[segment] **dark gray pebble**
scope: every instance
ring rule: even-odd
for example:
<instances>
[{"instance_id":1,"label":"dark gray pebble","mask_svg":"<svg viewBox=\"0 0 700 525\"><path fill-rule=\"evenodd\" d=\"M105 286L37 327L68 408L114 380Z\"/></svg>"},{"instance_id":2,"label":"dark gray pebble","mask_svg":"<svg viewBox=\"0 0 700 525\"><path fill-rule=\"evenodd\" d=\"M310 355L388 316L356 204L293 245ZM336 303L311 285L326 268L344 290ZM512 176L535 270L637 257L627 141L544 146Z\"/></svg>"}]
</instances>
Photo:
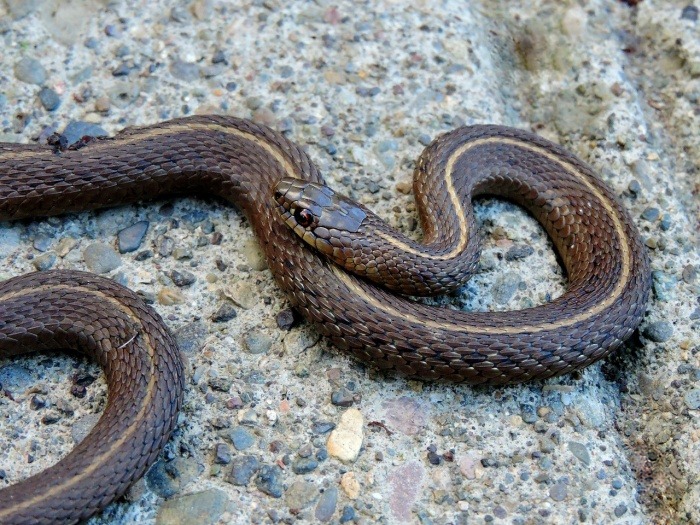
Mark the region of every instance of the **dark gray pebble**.
<instances>
[{"instance_id":1,"label":"dark gray pebble","mask_svg":"<svg viewBox=\"0 0 700 525\"><path fill-rule=\"evenodd\" d=\"M246 486L250 481L253 476L257 473L260 468L259 462L255 456L249 455L235 457L232 462L232 469L228 481L233 484L239 486Z\"/></svg>"},{"instance_id":2,"label":"dark gray pebble","mask_svg":"<svg viewBox=\"0 0 700 525\"><path fill-rule=\"evenodd\" d=\"M44 68L38 60L28 57L24 57L17 62L14 67L14 75L19 80L26 83L38 85L42 85L46 80L46 72Z\"/></svg>"},{"instance_id":3,"label":"dark gray pebble","mask_svg":"<svg viewBox=\"0 0 700 525\"><path fill-rule=\"evenodd\" d=\"M674 330L672 325L667 321L657 321L649 324L643 329L643 333L646 337L655 342L664 342L669 340L673 335Z\"/></svg>"},{"instance_id":4,"label":"dark gray pebble","mask_svg":"<svg viewBox=\"0 0 700 525\"><path fill-rule=\"evenodd\" d=\"M349 407L353 405L354 399L353 393L348 390L344 388L340 389L332 392L331 396L331 400L332 404L337 406L344 407Z\"/></svg>"},{"instance_id":5,"label":"dark gray pebble","mask_svg":"<svg viewBox=\"0 0 700 525\"><path fill-rule=\"evenodd\" d=\"M48 111L54 111L60 106L61 100L58 94L54 90L50 88L45 87L40 90L38 95L41 102L44 108Z\"/></svg>"},{"instance_id":6,"label":"dark gray pebble","mask_svg":"<svg viewBox=\"0 0 700 525\"><path fill-rule=\"evenodd\" d=\"M615 516L618 518L622 517L627 511L628 510L625 504L623 503L622 503L615 507L614 512Z\"/></svg>"},{"instance_id":7,"label":"dark gray pebble","mask_svg":"<svg viewBox=\"0 0 700 525\"><path fill-rule=\"evenodd\" d=\"M295 474L306 474L316 469L318 465L316 459L310 457L308 458L302 458L304 457L295 459L292 465L292 469Z\"/></svg>"},{"instance_id":8,"label":"dark gray pebble","mask_svg":"<svg viewBox=\"0 0 700 525\"><path fill-rule=\"evenodd\" d=\"M697 267L691 264L688 264L683 268L681 276L684 282L688 284L693 284L696 280L698 275L698 271Z\"/></svg>"},{"instance_id":9,"label":"dark gray pebble","mask_svg":"<svg viewBox=\"0 0 700 525\"><path fill-rule=\"evenodd\" d=\"M520 408L521 410L521 417L525 423L532 424L536 422L538 418L534 406L530 404L521 404Z\"/></svg>"},{"instance_id":10,"label":"dark gray pebble","mask_svg":"<svg viewBox=\"0 0 700 525\"><path fill-rule=\"evenodd\" d=\"M354 519L355 517L355 512L354 508L348 505L346 505L345 507L344 505L340 518L340 523L346 523Z\"/></svg>"},{"instance_id":11,"label":"dark gray pebble","mask_svg":"<svg viewBox=\"0 0 700 525\"><path fill-rule=\"evenodd\" d=\"M250 448L255 442L255 438L248 430L243 427L238 426L234 428L231 432L229 436L236 450L241 451Z\"/></svg>"},{"instance_id":12,"label":"dark gray pebble","mask_svg":"<svg viewBox=\"0 0 700 525\"><path fill-rule=\"evenodd\" d=\"M233 380L226 376L218 376L216 377L211 377L208 382L209 386L214 390L222 392L227 393L229 392L233 384Z\"/></svg>"},{"instance_id":13,"label":"dark gray pebble","mask_svg":"<svg viewBox=\"0 0 700 525\"><path fill-rule=\"evenodd\" d=\"M331 431L335 428L335 424L331 422L320 421L322 422L314 422L312 425L312 431L316 434L325 434Z\"/></svg>"},{"instance_id":14,"label":"dark gray pebble","mask_svg":"<svg viewBox=\"0 0 700 525\"><path fill-rule=\"evenodd\" d=\"M117 77L123 77L128 76L133 67L129 62L122 62L116 67L112 70L112 76Z\"/></svg>"},{"instance_id":15,"label":"dark gray pebble","mask_svg":"<svg viewBox=\"0 0 700 525\"><path fill-rule=\"evenodd\" d=\"M57 422L61 419L60 415L54 412L51 412L51 413L44 415L41 420L42 424L47 425L55 424Z\"/></svg>"},{"instance_id":16,"label":"dark gray pebble","mask_svg":"<svg viewBox=\"0 0 700 525\"><path fill-rule=\"evenodd\" d=\"M217 443L215 451L215 460L214 460L216 464L221 464L226 465L231 462L231 454L229 446L224 443Z\"/></svg>"},{"instance_id":17,"label":"dark gray pebble","mask_svg":"<svg viewBox=\"0 0 700 525\"><path fill-rule=\"evenodd\" d=\"M641 217L645 220L653 222L654 221L658 220L660 213L659 209L654 207L650 207L648 208L647 208L642 212Z\"/></svg>"},{"instance_id":18,"label":"dark gray pebble","mask_svg":"<svg viewBox=\"0 0 700 525\"><path fill-rule=\"evenodd\" d=\"M227 301L220 305L218 309L213 313L211 317L212 321L217 323L226 322L233 319L237 316L237 312L233 305Z\"/></svg>"},{"instance_id":19,"label":"dark gray pebble","mask_svg":"<svg viewBox=\"0 0 700 525\"><path fill-rule=\"evenodd\" d=\"M144 220L143 221L139 221L128 227L121 230L118 234L118 247L120 254L136 251L140 246L149 226L149 222Z\"/></svg>"},{"instance_id":20,"label":"dark gray pebble","mask_svg":"<svg viewBox=\"0 0 700 525\"><path fill-rule=\"evenodd\" d=\"M338 490L336 487L332 487L325 490L322 494L317 504L314 515L316 519L322 522L327 522L331 520L336 508L338 495Z\"/></svg>"},{"instance_id":21,"label":"dark gray pebble","mask_svg":"<svg viewBox=\"0 0 700 525\"><path fill-rule=\"evenodd\" d=\"M165 498L169 498L179 493L183 487L203 471L203 467L196 462L193 458L184 458L176 457L171 461L167 462L163 460L158 461L148 472L146 476L146 480L149 488L159 496Z\"/></svg>"},{"instance_id":22,"label":"dark gray pebble","mask_svg":"<svg viewBox=\"0 0 700 525\"><path fill-rule=\"evenodd\" d=\"M260 469L256 481L256 487L264 493L275 498L280 498L283 493L283 488L281 483L282 471L277 465L263 465Z\"/></svg>"},{"instance_id":23,"label":"dark gray pebble","mask_svg":"<svg viewBox=\"0 0 700 525\"><path fill-rule=\"evenodd\" d=\"M295 322L295 318L293 310L290 308L286 308L280 311L279 311L276 317L276 321L278 328L288 331L292 328Z\"/></svg>"},{"instance_id":24,"label":"dark gray pebble","mask_svg":"<svg viewBox=\"0 0 700 525\"><path fill-rule=\"evenodd\" d=\"M62 134L67 140L68 144L72 144L78 141L83 137L87 136L92 137L105 137L109 135L102 127L96 124L79 121L71 121L62 132Z\"/></svg>"},{"instance_id":25,"label":"dark gray pebble","mask_svg":"<svg viewBox=\"0 0 700 525\"><path fill-rule=\"evenodd\" d=\"M505 255L505 260L511 261L521 259L529 256L534 253L534 247L527 245L512 245L507 251Z\"/></svg>"},{"instance_id":26,"label":"dark gray pebble","mask_svg":"<svg viewBox=\"0 0 700 525\"><path fill-rule=\"evenodd\" d=\"M179 270L174 270L170 272L170 277L173 281L175 285L179 287L183 287L188 286L192 284L196 281L196 277L193 273L186 270L178 271Z\"/></svg>"},{"instance_id":27,"label":"dark gray pebble","mask_svg":"<svg viewBox=\"0 0 700 525\"><path fill-rule=\"evenodd\" d=\"M681 15L681 19L689 20L694 22L698 20L699 9L695 5L689 4L682 9Z\"/></svg>"}]
</instances>

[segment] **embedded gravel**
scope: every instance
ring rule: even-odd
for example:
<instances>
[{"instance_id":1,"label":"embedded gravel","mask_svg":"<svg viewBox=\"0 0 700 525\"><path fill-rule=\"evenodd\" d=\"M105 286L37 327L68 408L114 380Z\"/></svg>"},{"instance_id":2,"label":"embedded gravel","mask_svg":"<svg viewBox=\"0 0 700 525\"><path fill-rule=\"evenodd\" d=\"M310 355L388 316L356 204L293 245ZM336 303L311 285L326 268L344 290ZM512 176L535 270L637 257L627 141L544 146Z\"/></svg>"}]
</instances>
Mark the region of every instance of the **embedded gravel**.
<instances>
[{"instance_id":1,"label":"embedded gravel","mask_svg":"<svg viewBox=\"0 0 700 525\"><path fill-rule=\"evenodd\" d=\"M415 382L380 374L335 350L293 312L271 278L245 217L223 202L187 198L143 203L107 210L0 225L0 279L49 268L91 269L129 286L154 305L176 336L187 365L187 392L176 432L154 467L122 499L91 520L90 524L267 523L700 523L700 244L700 25L697 0L551 2L546 0L414 1L350 2L257 1L0 0L0 142L43 143L54 131L64 131L71 141L184 115L218 113L247 117L278 129L306 148L333 187L364 203L406 234L420 236L409 180L416 158L433 137L461 125L490 122L528 128L569 148L595 167L632 214L652 257L654 292L641 328L618 354L576 375L512 387L490 389ZM67 453L95 422L108 397L99 367L75 356L44 354L0 362L0 488L40 471ZM487 198L476 203L484 246L479 272L458 294L432 302L473 310L509 310L540 304L562 293L566 280L545 234L525 212L507 203Z\"/></svg>"}]
</instances>

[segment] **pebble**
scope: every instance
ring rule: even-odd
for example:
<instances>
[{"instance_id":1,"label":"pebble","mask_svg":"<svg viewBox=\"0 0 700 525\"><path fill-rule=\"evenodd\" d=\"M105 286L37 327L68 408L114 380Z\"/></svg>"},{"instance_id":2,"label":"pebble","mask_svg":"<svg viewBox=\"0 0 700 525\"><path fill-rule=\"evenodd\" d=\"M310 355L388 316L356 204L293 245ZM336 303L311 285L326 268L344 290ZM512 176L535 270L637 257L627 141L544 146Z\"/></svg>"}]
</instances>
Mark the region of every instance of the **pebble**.
<instances>
[{"instance_id":1,"label":"pebble","mask_svg":"<svg viewBox=\"0 0 700 525\"><path fill-rule=\"evenodd\" d=\"M615 507L614 512L615 516L618 518L622 517L627 511L627 506L623 503L621 503Z\"/></svg>"},{"instance_id":2,"label":"pebble","mask_svg":"<svg viewBox=\"0 0 700 525\"><path fill-rule=\"evenodd\" d=\"M672 325L667 321L663 321L650 322L642 331L646 337L655 342L666 342L673 336L674 330Z\"/></svg>"},{"instance_id":3,"label":"pebble","mask_svg":"<svg viewBox=\"0 0 700 525\"><path fill-rule=\"evenodd\" d=\"M229 447L224 443L217 443L215 450L215 457L214 462L217 464L228 465L231 461L231 453Z\"/></svg>"},{"instance_id":4,"label":"pebble","mask_svg":"<svg viewBox=\"0 0 700 525\"><path fill-rule=\"evenodd\" d=\"M689 20L694 22L698 20L699 10L695 5L689 4L682 9L681 14L681 19Z\"/></svg>"},{"instance_id":5,"label":"pebble","mask_svg":"<svg viewBox=\"0 0 700 525\"><path fill-rule=\"evenodd\" d=\"M341 476L340 486L348 498L353 500L359 498L360 488L360 484L355 475L355 473L350 471L345 473Z\"/></svg>"},{"instance_id":6,"label":"pebble","mask_svg":"<svg viewBox=\"0 0 700 525\"><path fill-rule=\"evenodd\" d=\"M355 512L354 508L348 505L344 506L339 520L341 524L349 522L355 519Z\"/></svg>"},{"instance_id":7,"label":"pebble","mask_svg":"<svg viewBox=\"0 0 700 525\"><path fill-rule=\"evenodd\" d=\"M292 469L295 474L306 474L311 472L317 468L318 464L317 460L311 457L306 458L302 457L296 459L292 464Z\"/></svg>"},{"instance_id":8,"label":"pebble","mask_svg":"<svg viewBox=\"0 0 700 525\"><path fill-rule=\"evenodd\" d=\"M57 258L55 253L44 253L37 257L35 257L32 263L36 270L40 271L44 271L49 269L53 267L55 263Z\"/></svg>"},{"instance_id":9,"label":"pebble","mask_svg":"<svg viewBox=\"0 0 700 525\"><path fill-rule=\"evenodd\" d=\"M183 304L186 299L182 293L176 289L168 288L163 288L158 292L157 297L159 303L166 306L178 304Z\"/></svg>"},{"instance_id":10,"label":"pebble","mask_svg":"<svg viewBox=\"0 0 700 525\"><path fill-rule=\"evenodd\" d=\"M589 466L591 462L590 454L586 446L581 443L573 441L569 441L568 444L568 448L577 459L585 466Z\"/></svg>"},{"instance_id":11,"label":"pebble","mask_svg":"<svg viewBox=\"0 0 700 525\"><path fill-rule=\"evenodd\" d=\"M508 303L517 290L521 280L518 274L511 272L507 272L506 274L500 275L496 278L492 288L492 296L495 303L502 305Z\"/></svg>"},{"instance_id":12,"label":"pebble","mask_svg":"<svg viewBox=\"0 0 700 525\"><path fill-rule=\"evenodd\" d=\"M196 277L193 273L186 270L172 270L170 273L170 277L175 285L179 287L184 287L192 285L196 281Z\"/></svg>"},{"instance_id":13,"label":"pebble","mask_svg":"<svg viewBox=\"0 0 700 525\"><path fill-rule=\"evenodd\" d=\"M267 269L267 263L264 254L255 238L248 238L242 246L242 253L245 257L248 264L254 271L263 271Z\"/></svg>"},{"instance_id":14,"label":"pebble","mask_svg":"<svg viewBox=\"0 0 700 525\"><path fill-rule=\"evenodd\" d=\"M62 134L67 140L68 144L73 144L80 140L81 138L86 136L93 137L105 137L109 135L102 127L96 124L80 121L71 121L62 132Z\"/></svg>"},{"instance_id":15,"label":"pebble","mask_svg":"<svg viewBox=\"0 0 700 525\"><path fill-rule=\"evenodd\" d=\"M687 264L682 271L681 277L684 282L688 284L693 284L697 279L699 273L697 267L691 264Z\"/></svg>"},{"instance_id":16,"label":"pebble","mask_svg":"<svg viewBox=\"0 0 700 525\"><path fill-rule=\"evenodd\" d=\"M60 106L61 100L58 94L52 88L45 87L40 90L38 95L41 102L44 108L48 111L54 111Z\"/></svg>"},{"instance_id":17,"label":"pebble","mask_svg":"<svg viewBox=\"0 0 700 525\"><path fill-rule=\"evenodd\" d=\"M558 502L566 499L568 495L568 489L566 484L559 482L550 487L549 492L551 499Z\"/></svg>"},{"instance_id":18,"label":"pebble","mask_svg":"<svg viewBox=\"0 0 700 525\"><path fill-rule=\"evenodd\" d=\"M252 478L260 469L260 465L258 460L255 456L249 455L240 455L232 459L232 469L228 481L234 485L239 486L246 486Z\"/></svg>"},{"instance_id":19,"label":"pebble","mask_svg":"<svg viewBox=\"0 0 700 525\"><path fill-rule=\"evenodd\" d=\"M192 524L205 525L213 525L219 522L221 516L227 509L230 500L224 492L218 489L210 489L203 491L177 497L164 502L158 511L156 519L156 525L188 525Z\"/></svg>"},{"instance_id":20,"label":"pebble","mask_svg":"<svg viewBox=\"0 0 700 525\"><path fill-rule=\"evenodd\" d=\"M341 461L349 463L354 462L358 457L363 441L363 417L359 410L352 408L348 408L343 414L338 425L330 434L326 445L329 454Z\"/></svg>"},{"instance_id":21,"label":"pebble","mask_svg":"<svg viewBox=\"0 0 700 525\"><path fill-rule=\"evenodd\" d=\"M354 397L353 393L348 390L344 388L340 389L332 392L331 397L331 404L342 407L350 407L354 401Z\"/></svg>"},{"instance_id":22,"label":"pebble","mask_svg":"<svg viewBox=\"0 0 700 525\"><path fill-rule=\"evenodd\" d=\"M24 57L17 62L14 67L14 73L16 78L21 81L30 84L41 85L45 83L46 79L46 71L39 61L35 59L27 57Z\"/></svg>"},{"instance_id":23,"label":"pebble","mask_svg":"<svg viewBox=\"0 0 700 525\"><path fill-rule=\"evenodd\" d=\"M191 481L205 469L193 458L185 458L177 456L170 461L159 460L148 471L146 475L146 480L149 488L159 496L165 498L170 498L177 494Z\"/></svg>"},{"instance_id":24,"label":"pebble","mask_svg":"<svg viewBox=\"0 0 700 525\"><path fill-rule=\"evenodd\" d=\"M694 389L687 392L684 397L685 402L688 407L693 410L700 410L700 389Z\"/></svg>"},{"instance_id":25,"label":"pebble","mask_svg":"<svg viewBox=\"0 0 700 525\"><path fill-rule=\"evenodd\" d=\"M255 355L267 353L270 349L272 345L272 338L262 331L257 329L256 330L252 330L246 333L243 338L243 347L246 352Z\"/></svg>"},{"instance_id":26,"label":"pebble","mask_svg":"<svg viewBox=\"0 0 700 525\"><path fill-rule=\"evenodd\" d=\"M231 432L229 436L231 440L233 445L236 450L240 451L245 450L251 447L255 442L255 437L245 428L240 426L236 426Z\"/></svg>"},{"instance_id":27,"label":"pebble","mask_svg":"<svg viewBox=\"0 0 700 525\"><path fill-rule=\"evenodd\" d=\"M299 510L310 506L316 499L318 495L318 490L315 484L313 483L301 480L295 480L285 492L285 502L290 509Z\"/></svg>"},{"instance_id":28,"label":"pebble","mask_svg":"<svg viewBox=\"0 0 700 525\"><path fill-rule=\"evenodd\" d=\"M660 216L660 209L653 207L649 207L644 210L641 215L642 219L652 222L658 220Z\"/></svg>"},{"instance_id":29,"label":"pebble","mask_svg":"<svg viewBox=\"0 0 700 525\"><path fill-rule=\"evenodd\" d=\"M504 258L508 261L512 261L517 260L528 257L534 253L534 247L527 245L512 245L507 251Z\"/></svg>"},{"instance_id":30,"label":"pebble","mask_svg":"<svg viewBox=\"0 0 700 525\"><path fill-rule=\"evenodd\" d=\"M100 274L105 274L119 267L122 263L121 258L117 252L109 245L97 242L87 246L83 252L83 258L86 265L90 271Z\"/></svg>"},{"instance_id":31,"label":"pebble","mask_svg":"<svg viewBox=\"0 0 700 525\"><path fill-rule=\"evenodd\" d=\"M221 291L222 293L236 305L244 309L249 309L254 307L257 303L258 298L256 289L252 284L246 281L241 281Z\"/></svg>"},{"instance_id":32,"label":"pebble","mask_svg":"<svg viewBox=\"0 0 700 525\"><path fill-rule=\"evenodd\" d=\"M237 312L233 305L229 301L223 302L211 316L211 320L216 323L223 323L235 318L237 316Z\"/></svg>"},{"instance_id":33,"label":"pebble","mask_svg":"<svg viewBox=\"0 0 700 525\"><path fill-rule=\"evenodd\" d=\"M317 520L323 523L330 521L335 511L337 503L338 491L336 487L332 487L325 490L322 494L317 504L314 515Z\"/></svg>"},{"instance_id":34,"label":"pebble","mask_svg":"<svg viewBox=\"0 0 700 525\"><path fill-rule=\"evenodd\" d=\"M283 488L281 483L282 471L277 465L263 465L260 469L256 481L256 487L264 493L274 498L280 498L283 493Z\"/></svg>"},{"instance_id":35,"label":"pebble","mask_svg":"<svg viewBox=\"0 0 700 525\"><path fill-rule=\"evenodd\" d=\"M662 271L655 270L652 273L652 285L654 294L657 299L661 301L669 301L673 296L673 292L677 284L677 280L676 276L668 274Z\"/></svg>"},{"instance_id":36,"label":"pebble","mask_svg":"<svg viewBox=\"0 0 700 525\"><path fill-rule=\"evenodd\" d=\"M139 248L144 238L149 226L149 221L143 220L137 222L130 226L119 231L117 235L119 252L123 254L135 251Z\"/></svg>"},{"instance_id":37,"label":"pebble","mask_svg":"<svg viewBox=\"0 0 700 525\"><path fill-rule=\"evenodd\" d=\"M276 323L278 328L282 330L288 331L294 326L295 322L295 318L294 311L290 308L285 308L279 312L276 316Z\"/></svg>"}]
</instances>

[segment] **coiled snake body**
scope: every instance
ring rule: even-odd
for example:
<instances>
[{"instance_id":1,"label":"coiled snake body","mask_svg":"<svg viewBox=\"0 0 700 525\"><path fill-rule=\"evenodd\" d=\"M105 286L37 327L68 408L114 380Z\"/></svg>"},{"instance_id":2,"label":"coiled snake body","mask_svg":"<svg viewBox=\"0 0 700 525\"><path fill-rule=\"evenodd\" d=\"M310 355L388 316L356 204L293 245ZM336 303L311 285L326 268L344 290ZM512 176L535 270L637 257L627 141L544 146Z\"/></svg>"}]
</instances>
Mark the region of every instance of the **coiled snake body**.
<instances>
[{"instance_id":1,"label":"coiled snake body","mask_svg":"<svg viewBox=\"0 0 700 525\"><path fill-rule=\"evenodd\" d=\"M540 379L582 368L617 348L636 328L644 312L650 286L649 261L631 219L608 188L581 161L562 148L531 133L499 126L468 126L439 137L422 154L414 175L414 189L425 237L422 245L395 234L365 209L337 196L323 186L320 174L303 150L267 127L231 117L201 116L174 120L143 128L125 130L113 138L90 143L81 149L55 152L48 146L0 144L0 219L5 221L85 210L178 194L218 195L237 204L250 220L276 281L296 308L339 348L378 368L394 370L409 377L500 384ZM89 517L121 494L146 470L170 435L182 399L183 373L178 352L158 316L132 293L110 281L79 272L52 271L14 278L0 284L0 356L40 349L70 348L93 355L106 371L109 393L108 407L94 430L70 455L49 470L0 491L0 523L72 522ZM470 199L482 194L500 195L527 208L549 232L567 272L570 286L562 296L547 304L514 312L464 312L426 306L381 289L340 269L322 254L403 293L422 294L448 290L473 269L478 259L478 239Z\"/></svg>"}]
</instances>

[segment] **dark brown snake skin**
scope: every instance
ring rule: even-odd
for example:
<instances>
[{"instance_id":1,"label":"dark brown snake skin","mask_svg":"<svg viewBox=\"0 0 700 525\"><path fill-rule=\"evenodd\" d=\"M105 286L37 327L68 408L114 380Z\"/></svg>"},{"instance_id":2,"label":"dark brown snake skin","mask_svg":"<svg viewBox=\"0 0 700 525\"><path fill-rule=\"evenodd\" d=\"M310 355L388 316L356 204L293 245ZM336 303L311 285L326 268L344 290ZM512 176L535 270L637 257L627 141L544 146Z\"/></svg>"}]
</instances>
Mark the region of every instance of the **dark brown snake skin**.
<instances>
[{"instance_id":1,"label":"dark brown snake skin","mask_svg":"<svg viewBox=\"0 0 700 525\"><path fill-rule=\"evenodd\" d=\"M202 116L175 120L140 129L127 129L111 139L90 143L80 150L55 153L49 146L0 144L0 220L8 221L111 206L176 194L217 195L237 204L249 218L273 274L294 307L338 347L373 366L416 378L500 384L545 378L582 368L617 348L636 328L644 313L650 287L649 262L632 221L609 190L584 163L560 147L528 132L497 126L470 126L442 135L420 156L413 185L427 249L388 233L373 247L348 238L346 249L377 253L384 271L458 257L469 272L478 258L478 236L470 203L474 196L493 193L525 206L548 231L564 263L570 283L565 294L548 304L514 312L466 312L425 306L344 273L297 237L282 219L272 192L281 178L290 177L321 183L321 176L304 151L270 128L230 117ZM52 271L13 278L0 285L0 357L36 350L70 348L94 356L106 371L109 393L107 410L89 437L55 467L0 492L0 523L38 523L73 522L90 516L119 496L153 461L172 430L182 397L183 375L177 349L157 315L130 292L108 280L77 272ZM401 263L393 255L408 242L409 262Z\"/></svg>"}]
</instances>

